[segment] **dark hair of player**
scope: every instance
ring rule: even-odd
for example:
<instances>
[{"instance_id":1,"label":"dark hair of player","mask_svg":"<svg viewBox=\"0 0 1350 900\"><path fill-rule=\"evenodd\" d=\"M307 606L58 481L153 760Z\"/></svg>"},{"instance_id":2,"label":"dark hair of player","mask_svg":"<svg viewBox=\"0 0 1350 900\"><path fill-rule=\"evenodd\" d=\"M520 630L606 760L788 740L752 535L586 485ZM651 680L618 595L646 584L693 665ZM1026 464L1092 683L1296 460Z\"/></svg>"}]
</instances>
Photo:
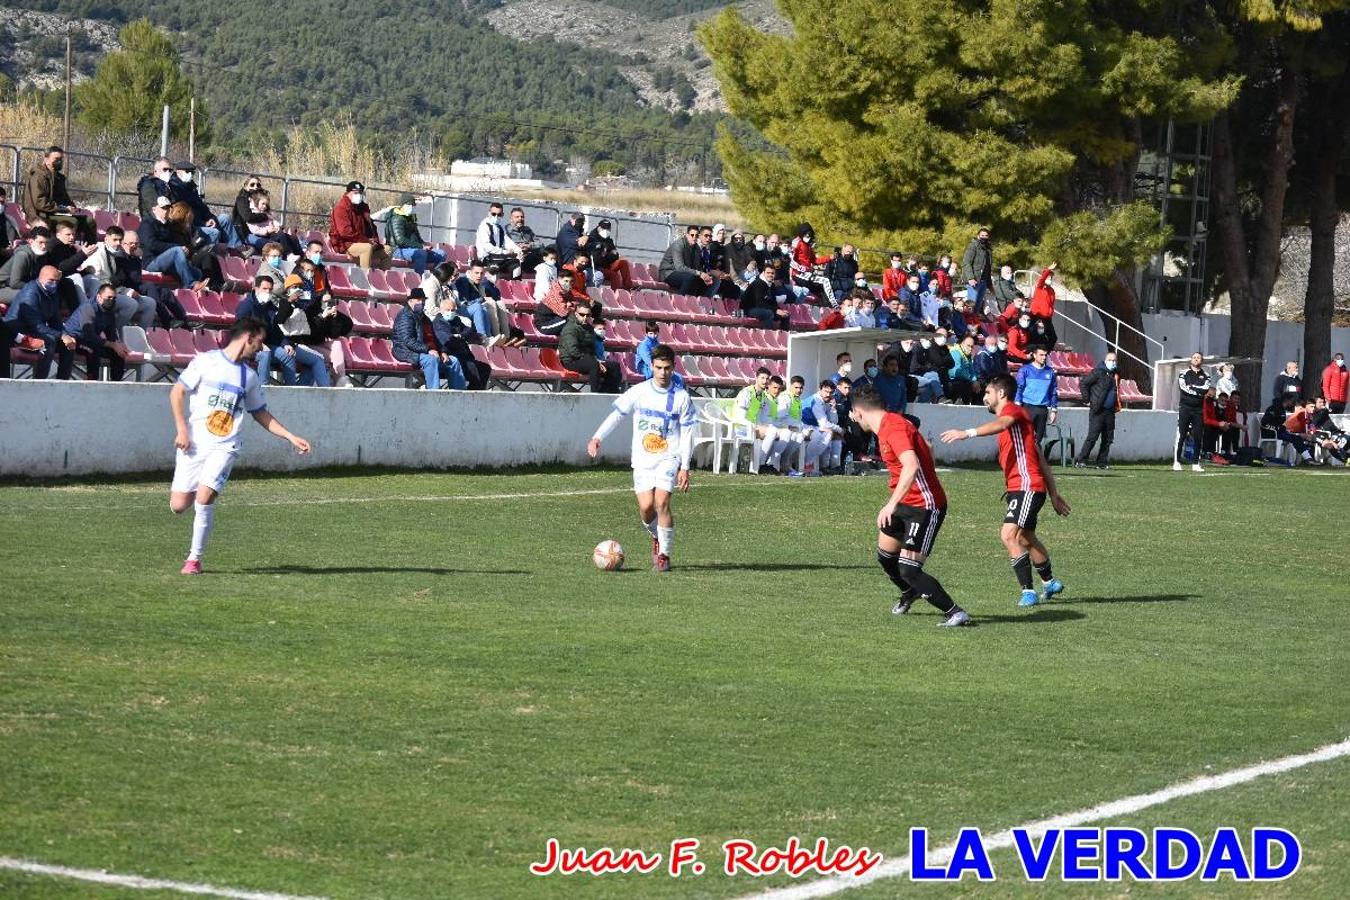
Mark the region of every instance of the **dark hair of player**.
<instances>
[{"instance_id":1,"label":"dark hair of player","mask_svg":"<svg viewBox=\"0 0 1350 900\"><path fill-rule=\"evenodd\" d=\"M274 283L272 277L265 275L259 275L254 278L253 284L255 288L263 286L264 281L270 288Z\"/></svg>"},{"instance_id":2,"label":"dark hair of player","mask_svg":"<svg viewBox=\"0 0 1350 900\"><path fill-rule=\"evenodd\" d=\"M659 334L659 323L655 320L647 320L645 327L646 334Z\"/></svg>"},{"instance_id":3,"label":"dark hair of player","mask_svg":"<svg viewBox=\"0 0 1350 900\"><path fill-rule=\"evenodd\" d=\"M262 320L254 317L245 317L236 320L231 326L228 332L228 340L232 342L242 336L265 334L267 326Z\"/></svg>"},{"instance_id":4,"label":"dark hair of player","mask_svg":"<svg viewBox=\"0 0 1350 900\"><path fill-rule=\"evenodd\" d=\"M818 384L818 389L823 389L827 387L833 390L835 386L835 383L829 379L824 379Z\"/></svg>"},{"instance_id":5,"label":"dark hair of player","mask_svg":"<svg viewBox=\"0 0 1350 900\"><path fill-rule=\"evenodd\" d=\"M780 388L785 386L784 380L780 376L772 375L769 381L770 384L777 384Z\"/></svg>"},{"instance_id":6,"label":"dark hair of player","mask_svg":"<svg viewBox=\"0 0 1350 900\"><path fill-rule=\"evenodd\" d=\"M766 367L762 366L757 369L756 375L772 375L772 372Z\"/></svg>"},{"instance_id":7,"label":"dark hair of player","mask_svg":"<svg viewBox=\"0 0 1350 900\"><path fill-rule=\"evenodd\" d=\"M125 233L124 229L117 225L110 225L106 228L105 232L106 236L124 237Z\"/></svg>"},{"instance_id":8,"label":"dark hair of player","mask_svg":"<svg viewBox=\"0 0 1350 900\"><path fill-rule=\"evenodd\" d=\"M988 383L989 387L994 388L996 392L1000 391L1008 398L1015 398L1017 387L1016 382L1012 376L1004 374L993 376Z\"/></svg>"},{"instance_id":9,"label":"dark hair of player","mask_svg":"<svg viewBox=\"0 0 1350 900\"><path fill-rule=\"evenodd\" d=\"M836 363L839 363L843 361L843 359L847 357L851 359L851 354L846 351L837 354L836 359Z\"/></svg>"},{"instance_id":10,"label":"dark hair of player","mask_svg":"<svg viewBox=\"0 0 1350 900\"><path fill-rule=\"evenodd\" d=\"M651 357L653 361L660 360L669 361L673 366L675 359L675 352L671 346L663 344L658 344L652 351Z\"/></svg>"},{"instance_id":11,"label":"dark hair of player","mask_svg":"<svg viewBox=\"0 0 1350 900\"><path fill-rule=\"evenodd\" d=\"M879 392L865 385L851 394L852 407L857 410L881 410L885 408L884 399Z\"/></svg>"},{"instance_id":12,"label":"dark hair of player","mask_svg":"<svg viewBox=\"0 0 1350 900\"><path fill-rule=\"evenodd\" d=\"M847 384L851 387L853 383L852 379L848 377L841 377L837 383L839 385Z\"/></svg>"},{"instance_id":13,"label":"dark hair of player","mask_svg":"<svg viewBox=\"0 0 1350 900\"><path fill-rule=\"evenodd\" d=\"M790 378L790 383L795 385L798 384L805 385L805 380L803 376L795 375Z\"/></svg>"}]
</instances>

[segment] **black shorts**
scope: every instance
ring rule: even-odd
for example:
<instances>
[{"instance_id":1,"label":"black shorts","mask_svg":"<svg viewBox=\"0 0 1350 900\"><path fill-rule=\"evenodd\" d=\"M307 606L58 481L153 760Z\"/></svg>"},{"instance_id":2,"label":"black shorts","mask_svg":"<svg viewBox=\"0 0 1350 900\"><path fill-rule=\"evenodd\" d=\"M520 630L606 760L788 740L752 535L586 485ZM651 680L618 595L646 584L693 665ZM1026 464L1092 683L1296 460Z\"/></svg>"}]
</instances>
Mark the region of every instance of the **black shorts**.
<instances>
[{"instance_id":1,"label":"black shorts","mask_svg":"<svg viewBox=\"0 0 1350 900\"><path fill-rule=\"evenodd\" d=\"M1007 504L1007 510L1004 520L1004 524L1013 524L1026 531L1034 531L1037 525L1038 515L1045 503L1047 496L1045 492L1035 492L1031 491L1015 492L1004 493L1004 499Z\"/></svg>"},{"instance_id":2,"label":"black shorts","mask_svg":"<svg viewBox=\"0 0 1350 900\"><path fill-rule=\"evenodd\" d=\"M901 542L903 549L928 555L931 551L946 514L946 509L933 510L906 505L896 506L895 511L882 533Z\"/></svg>"}]
</instances>

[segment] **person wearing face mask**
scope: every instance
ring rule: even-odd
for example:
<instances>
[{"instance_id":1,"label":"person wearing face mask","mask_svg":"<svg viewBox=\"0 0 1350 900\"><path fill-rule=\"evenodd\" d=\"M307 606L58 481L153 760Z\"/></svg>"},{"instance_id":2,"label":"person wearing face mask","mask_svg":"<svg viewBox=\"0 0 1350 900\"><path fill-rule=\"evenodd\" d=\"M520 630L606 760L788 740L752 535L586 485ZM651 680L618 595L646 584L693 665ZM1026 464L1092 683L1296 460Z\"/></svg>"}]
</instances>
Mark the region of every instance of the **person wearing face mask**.
<instances>
[{"instance_id":1,"label":"person wearing face mask","mask_svg":"<svg viewBox=\"0 0 1350 900\"><path fill-rule=\"evenodd\" d=\"M1095 462L1096 469L1109 469L1109 451L1114 439L1116 415L1122 408L1120 384L1116 353L1108 352L1100 363L1080 381L1081 394L1088 406L1089 422L1087 436L1079 448L1074 463L1075 468L1086 468L1094 447L1098 446Z\"/></svg>"},{"instance_id":2,"label":"person wearing face mask","mask_svg":"<svg viewBox=\"0 0 1350 900\"><path fill-rule=\"evenodd\" d=\"M415 288L410 291L404 306L393 321L391 339L393 356L398 360L418 367L423 372L426 390L439 390L445 383L453 390L464 390L468 385L460 361L449 353L427 343L424 325L426 321L423 310L426 298L421 288Z\"/></svg>"},{"instance_id":3,"label":"person wearing face mask","mask_svg":"<svg viewBox=\"0 0 1350 900\"><path fill-rule=\"evenodd\" d=\"M1031 418L1037 441L1044 440L1047 424L1054 424L1057 419L1058 393L1057 374L1047 363L1048 354L1044 347L1037 347L1032 353L1031 361L1019 369L1016 376L1016 391L1014 402L1023 407Z\"/></svg>"},{"instance_id":4,"label":"person wearing face mask","mask_svg":"<svg viewBox=\"0 0 1350 900\"><path fill-rule=\"evenodd\" d=\"M837 302L852 291L859 274L859 268L854 246L850 244L843 244L824 268L824 273L830 284L832 299Z\"/></svg>"},{"instance_id":5,"label":"person wearing face mask","mask_svg":"<svg viewBox=\"0 0 1350 900\"><path fill-rule=\"evenodd\" d=\"M1239 391L1239 384L1235 376L1235 370L1233 364L1229 363L1225 363L1219 366L1218 377L1215 383L1216 390L1220 393L1231 395L1235 392Z\"/></svg>"},{"instance_id":6,"label":"person wearing face mask","mask_svg":"<svg viewBox=\"0 0 1350 900\"><path fill-rule=\"evenodd\" d=\"M50 146L39 164L30 169L22 195L21 206L30 226L43 224L52 229L62 222L72 225L83 241L90 243L97 241L97 231L92 217L79 211L69 194L64 169L64 152L60 146Z\"/></svg>"},{"instance_id":7,"label":"person wearing face mask","mask_svg":"<svg viewBox=\"0 0 1350 900\"><path fill-rule=\"evenodd\" d=\"M385 269L389 268L390 258L388 252L381 240L373 220L370 208L366 201L364 185L358 181L352 181L346 184L346 190L335 206L330 216L329 243L335 252L344 254L364 269L375 268Z\"/></svg>"},{"instance_id":8,"label":"person wearing face mask","mask_svg":"<svg viewBox=\"0 0 1350 900\"><path fill-rule=\"evenodd\" d=\"M140 292L142 281L139 263L132 260L123 250L123 242L126 238L125 230L114 224L106 229L103 241L87 257L80 271L87 297L93 297L103 283L111 283L116 291L115 304L118 325L136 324L144 328L154 327L158 309L156 299ZM175 312L182 307L173 298L169 310Z\"/></svg>"},{"instance_id":9,"label":"person wearing face mask","mask_svg":"<svg viewBox=\"0 0 1350 900\"><path fill-rule=\"evenodd\" d=\"M494 201L489 207L487 216L481 221L476 232L474 247L474 258L485 266L495 264L503 271L512 272L521 265L525 252L508 236L503 219L503 205Z\"/></svg>"},{"instance_id":10,"label":"person wearing face mask","mask_svg":"<svg viewBox=\"0 0 1350 900\"><path fill-rule=\"evenodd\" d=\"M63 332L77 341L76 350L84 352L87 358L87 380L99 380L101 364L106 361L109 381L122 381L125 370L125 360L128 350L122 341L116 314L116 290L111 283L103 283L91 294L92 298L79 306L64 323Z\"/></svg>"},{"instance_id":11,"label":"person wearing face mask","mask_svg":"<svg viewBox=\"0 0 1350 900\"><path fill-rule=\"evenodd\" d=\"M846 325L850 327L873 328L877 327L875 312L875 300L871 292L867 291L865 297L860 298L850 313L846 315Z\"/></svg>"},{"instance_id":12,"label":"person wearing face mask","mask_svg":"<svg viewBox=\"0 0 1350 900\"><path fill-rule=\"evenodd\" d=\"M909 275L904 286L901 290L899 297L902 314L907 324L903 326L922 331L927 323L924 316L924 297L917 275ZM930 329L936 326L936 317L935 315ZM933 310L936 311L936 303Z\"/></svg>"},{"instance_id":13,"label":"person wearing face mask","mask_svg":"<svg viewBox=\"0 0 1350 900\"><path fill-rule=\"evenodd\" d=\"M12 299L24 286L34 280L43 266L49 264L46 262L50 244L55 240L51 230L44 225L37 225L30 230L28 242L15 249L13 256L0 268L0 300Z\"/></svg>"},{"instance_id":14,"label":"person wearing face mask","mask_svg":"<svg viewBox=\"0 0 1350 900\"><path fill-rule=\"evenodd\" d=\"M1001 315L1007 322L1015 322L1017 316L1026 306L1026 298L1017 287L1014 281L1014 271L1010 265L1004 265L999 268L998 278L993 281L991 312L996 315Z\"/></svg>"},{"instance_id":15,"label":"person wearing face mask","mask_svg":"<svg viewBox=\"0 0 1350 900\"><path fill-rule=\"evenodd\" d=\"M1302 381L1299 375L1299 367L1296 361L1288 361L1283 370L1274 380L1274 397L1294 396L1297 400L1302 397L1303 391Z\"/></svg>"},{"instance_id":16,"label":"person wearing face mask","mask_svg":"<svg viewBox=\"0 0 1350 900\"><path fill-rule=\"evenodd\" d=\"M951 352L948 346L949 336L945 329L939 328L932 337L931 341L922 342L926 356L926 368L932 373L938 375L940 395L936 401L941 404L949 403L952 394L950 381L951 359Z\"/></svg>"},{"instance_id":17,"label":"person wearing face mask","mask_svg":"<svg viewBox=\"0 0 1350 900\"><path fill-rule=\"evenodd\" d=\"M138 214L142 219L151 215L159 197L168 197L171 201L177 199L172 187L173 169L171 161L166 157L161 156L153 160L150 173L140 176L137 183L138 205Z\"/></svg>"},{"instance_id":18,"label":"person wearing face mask","mask_svg":"<svg viewBox=\"0 0 1350 900\"><path fill-rule=\"evenodd\" d=\"M565 265L572 262L574 257L579 250L588 246L589 238L584 228L585 222L585 213L578 211L573 211L560 227L555 239L554 244L558 253L560 265Z\"/></svg>"},{"instance_id":19,"label":"person wearing face mask","mask_svg":"<svg viewBox=\"0 0 1350 900\"><path fill-rule=\"evenodd\" d=\"M1340 414L1346 412L1347 396L1350 392L1350 370L1347 370L1344 353L1337 353L1322 373L1322 395L1331 414Z\"/></svg>"},{"instance_id":20,"label":"person wearing face mask","mask_svg":"<svg viewBox=\"0 0 1350 900\"><path fill-rule=\"evenodd\" d=\"M1007 337L1007 353L1010 361L1024 364L1030 361L1030 355L1033 349L1032 340L1032 321L1030 315L1026 313L1021 313L1016 323L1009 329Z\"/></svg>"},{"instance_id":21,"label":"person wearing face mask","mask_svg":"<svg viewBox=\"0 0 1350 900\"><path fill-rule=\"evenodd\" d=\"M731 238L726 247L726 257L728 269L735 284L743 290L758 276L758 265L753 275L748 275L747 270L754 262L754 254L752 245L746 241L744 232L737 230L732 233Z\"/></svg>"},{"instance_id":22,"label":"person wearing face mask","mask_svg":"<svg viewBox=\"0 0 1350 900\"><path fill-rule=\"evenodd\" d=\"M446 253L423 240L418 226L415 208L416 199L412 194L406 193L400 196L398 204L389 211L385 226L385 238L394 258L409 261L415 274L424 275L429 266L436 267L446 261Z\"/></svg>"},{"instance_id":23,"label":"person wearing face mask","mask_svg":"<svg viewBox=\"0 0 1350 900\"><path fill-rule=\"evenodd\" d=\"M853 365L850 352L842 352L836 355L836 372L830 376L830 382L837 385L842 380L849 377L853 370Z\"/></svg>"},{"instance_id":24,"label":"person wearing face mask","mask_svg":"<svg viewBox=\"0 0 1350 900\"><path fill-rule=\"evenodd\" d=\"M1053 283L1058 263L1053 261L1039 276L1029 306L1029 311L1034 319L1044 323L1044 339L1051 350L1058 342L1054 322L1056 295Z\"/></svg>"},{"instance_id":25,"label":"person wearing face mask","mask_svg":"<svg viewBox=\"0 0 1350 900\"><path fill-rule=\"evenodd\" d=\"M976 236L969 244L963 256L962 265L962 274L966 284L967 300L975 304L977 308L982 306L986 293L991 285L992 263L992 246L989 228L980 228Z\"/></svg>"},{"instance_id":26,"label":"person wearing face mask","mask_svg":"<svg viewBox=\"0 0 1350 900\"><path fill-rule=\"evenodd\" d=\"M1007 340L993 335L987 335L981 351L974 356L973 365L976 378L975 391L978 395L982 395L985 388L994 377L1008 374L1007 349Z\"/></svg>"},{"instance_id":27,"label":"person wearing face mask","mask_svg":"<svg viewBox=\"0 0 1350 900\"><path fill-rule=\"evenodd\" d=\"M191 161L181 160L174 163L169 184L170 196L177 202L187 203L192 209L198 233L212 246L222 241L225 230L224 226L206 204L199 191L195 182L195 166Z\"/></svg>"},{"instance_id":28,"label":"person wearing face mask","mask_svg":"<svg viewBox=\"0 0 1350 900\"><path fill-rule=\"evenodd\" d=\"M828 278L816 268L829 262L829 257L822 257L817 255L814 248L815 236L814 230L808 222L799 226L797 237L792 241L791 248L790 268L793 283L816 297L819 302L831 296L831 288Z\"/></svg>"},{"instance_id":29,"label":"person wearing face mask","mask_svg":"<svg viewBox=\"0 0 1350 900\"><path fill-rule=\"evenodd\" d=\"M578 304L559 335L558 353L560 362L568 369L587 376L592 393L619 393L623 378L623 373L617 364L599 359L597 355L592 305Z\"/></svg>"},{"instance_id":30,"label":"person wearing face mask","mask_svg":"<svg viewBox=\"0 0 1350 900\"><path fill-rule=\"evenodd\" d=\"M168 214L171 203L167 197L159 197L151 216L141 220L138 230L139 243L146 261L144 267L146 271L172 273L183 286L198 291L206 289L208 285L201 271L192 265L181 235L169 221Z\"/></svg>"},{"instance_id":31,"label":"person wearing face mask","mask_svg":"<svg viewBox=\"0 0 1350 900\"><path fill-rule=\"evenodd\" d=\"M260 378L265 382L274 368L278 370L284 384L329 387L331 382L326 362L321 354L311 348L295 342L280 327L290 319L294 309L284 296L282 283L265 274L260 274L254 277L252 292L242 298L236 310L235 322L256 318L266 325L265 346L255 357Z\"/></svg>"},{"instance_id":32,"label":"person wearing face mask","mask_svg":"<svg viewBox=\"0 0 1350 900\"><path fill-rule=\"evenodd\" d=\"M928 274L930 289L940 297L950 300L953 299L953 283L949 272L946 266L939 264L939 266L931 270ZM950 258L944 257L949 262Z\"/></svg>"},{"instance_id":33,"label":"person wearing face mask","mask_svg":"<svg viewBox=\"0 0 1350 900\"><path fill-rule=\"evenodd\" d=\"M272 278L274 284L280 286L293 269L292 263L287 262L283 254L283 248L279 243L269 242L261 247L262 262L256 274L265 274Z\"/></svg>"},{"instance_id":34,"label":"person wearing face mask","mask_svg":"<svg viewBox=\"0 0 1350 900\"><path fill-rule=\"evenodd\" d=\"M943 380L949 367L949 357L945 350L941 351L943 357L947 357L947 364L943 365L940 372L935 366L937 357L933 354L934 344L931 338L925 336L918 340L904 339L900 342L901 355L906 363L904 368L912 382L914 399L920 403L933 403L946 402Z\"/></svg>"},{"instance_id":35,"label":"person wearing face mask","mask_svg":"<svg viewBox=\"0 0 1350 900\"><path fill-rule=\"evenodd\" d=\"M587 247L595 269L602 273L606 284L615 289L632 290L633 284L630 262L620 255L613 237L612 223L608 220L601 220L596 227L589 233Z\"/></svg>"},{"instance_id":36,"label":"person wearing face mask","mask_svg":"<svg viewBox=\"0 0 1350 900\"><path fill-rule=\"evenodd\" d=\"M479 362L473 358L470 344L482 343L482 337L475 330L470 318L460 313L453 292L445 292L440 296L439 307L430 321L430 334L425 336L427 345L434 348L433 352L446 354L457 360L466 380L468 390L485 390L492 368L485 362Z\"/></svg>"},{"instance_id":37,"label":"person wearing face mask","mask_svg":"<svg viewBox=\"0 0 1350 900\"><path fill-rule=\"evenodd\" d=\"M41 359L33 365L33 376L38 379L47 379L53 358L57 359L57 379L68 380L72 375L76 339L64 331L58 287L61 277L59 270L52 266L42 266L35 278L22 288L9 306L0 329L0 378L10 378L11 368L9 348L15 344L38 353Z\"/></svg>"}]
</instances>

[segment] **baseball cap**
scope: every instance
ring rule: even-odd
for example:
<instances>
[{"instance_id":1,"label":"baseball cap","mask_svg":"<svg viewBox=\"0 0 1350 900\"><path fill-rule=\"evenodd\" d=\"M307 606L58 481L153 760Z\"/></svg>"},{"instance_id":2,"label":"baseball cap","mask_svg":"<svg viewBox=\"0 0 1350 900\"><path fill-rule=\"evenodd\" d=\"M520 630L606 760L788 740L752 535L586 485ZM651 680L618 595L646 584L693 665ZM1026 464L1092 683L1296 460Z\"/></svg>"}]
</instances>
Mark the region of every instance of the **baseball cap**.
<instances>
[{"instance_id":1,"label":"baseball cap","mask_svg":"<svg viewBox=\"0 0 1350 900\"><path fill-rule=\"evenodd\" d=\"M346 186L346 191L349 192L355 191L364 192L365 188L363 183L359 181L349 181Z\"/></svg>"}]
</instances>

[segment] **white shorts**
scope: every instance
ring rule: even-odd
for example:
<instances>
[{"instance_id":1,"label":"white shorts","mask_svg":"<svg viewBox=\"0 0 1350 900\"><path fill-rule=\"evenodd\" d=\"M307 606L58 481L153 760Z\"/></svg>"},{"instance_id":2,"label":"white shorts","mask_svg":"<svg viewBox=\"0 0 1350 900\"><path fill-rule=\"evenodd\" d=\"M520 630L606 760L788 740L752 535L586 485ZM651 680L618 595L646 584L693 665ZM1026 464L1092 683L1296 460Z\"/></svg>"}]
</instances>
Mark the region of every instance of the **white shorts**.
<instances>
[{"instance_id":1,"label":"white shorts","mask_svg":"<svg viewBox=\"0 0 1350 900\"><path fill-rule=\"evenodd\" d=\"M678 460L670 459L656 466L649 466L633 469L634 493L643 493L654 490L660 490L669 493L675 493L675 484L679 466Z\"/></svg>"},{"instance_id":2,"label":"white shorts","mask_svg":"<svg viewBox=\"0 0 1350 900\"><path fill-rule=\"evenodd\" d=\"M186 493L195 492L201 484L209 487L217 493L221 493L229 478L238 453L231 450L210 449L203 451L194 448L189 452L178 450L176 454L176 464L171 491L177 493Z\"/></svg>"}]
</instances>

